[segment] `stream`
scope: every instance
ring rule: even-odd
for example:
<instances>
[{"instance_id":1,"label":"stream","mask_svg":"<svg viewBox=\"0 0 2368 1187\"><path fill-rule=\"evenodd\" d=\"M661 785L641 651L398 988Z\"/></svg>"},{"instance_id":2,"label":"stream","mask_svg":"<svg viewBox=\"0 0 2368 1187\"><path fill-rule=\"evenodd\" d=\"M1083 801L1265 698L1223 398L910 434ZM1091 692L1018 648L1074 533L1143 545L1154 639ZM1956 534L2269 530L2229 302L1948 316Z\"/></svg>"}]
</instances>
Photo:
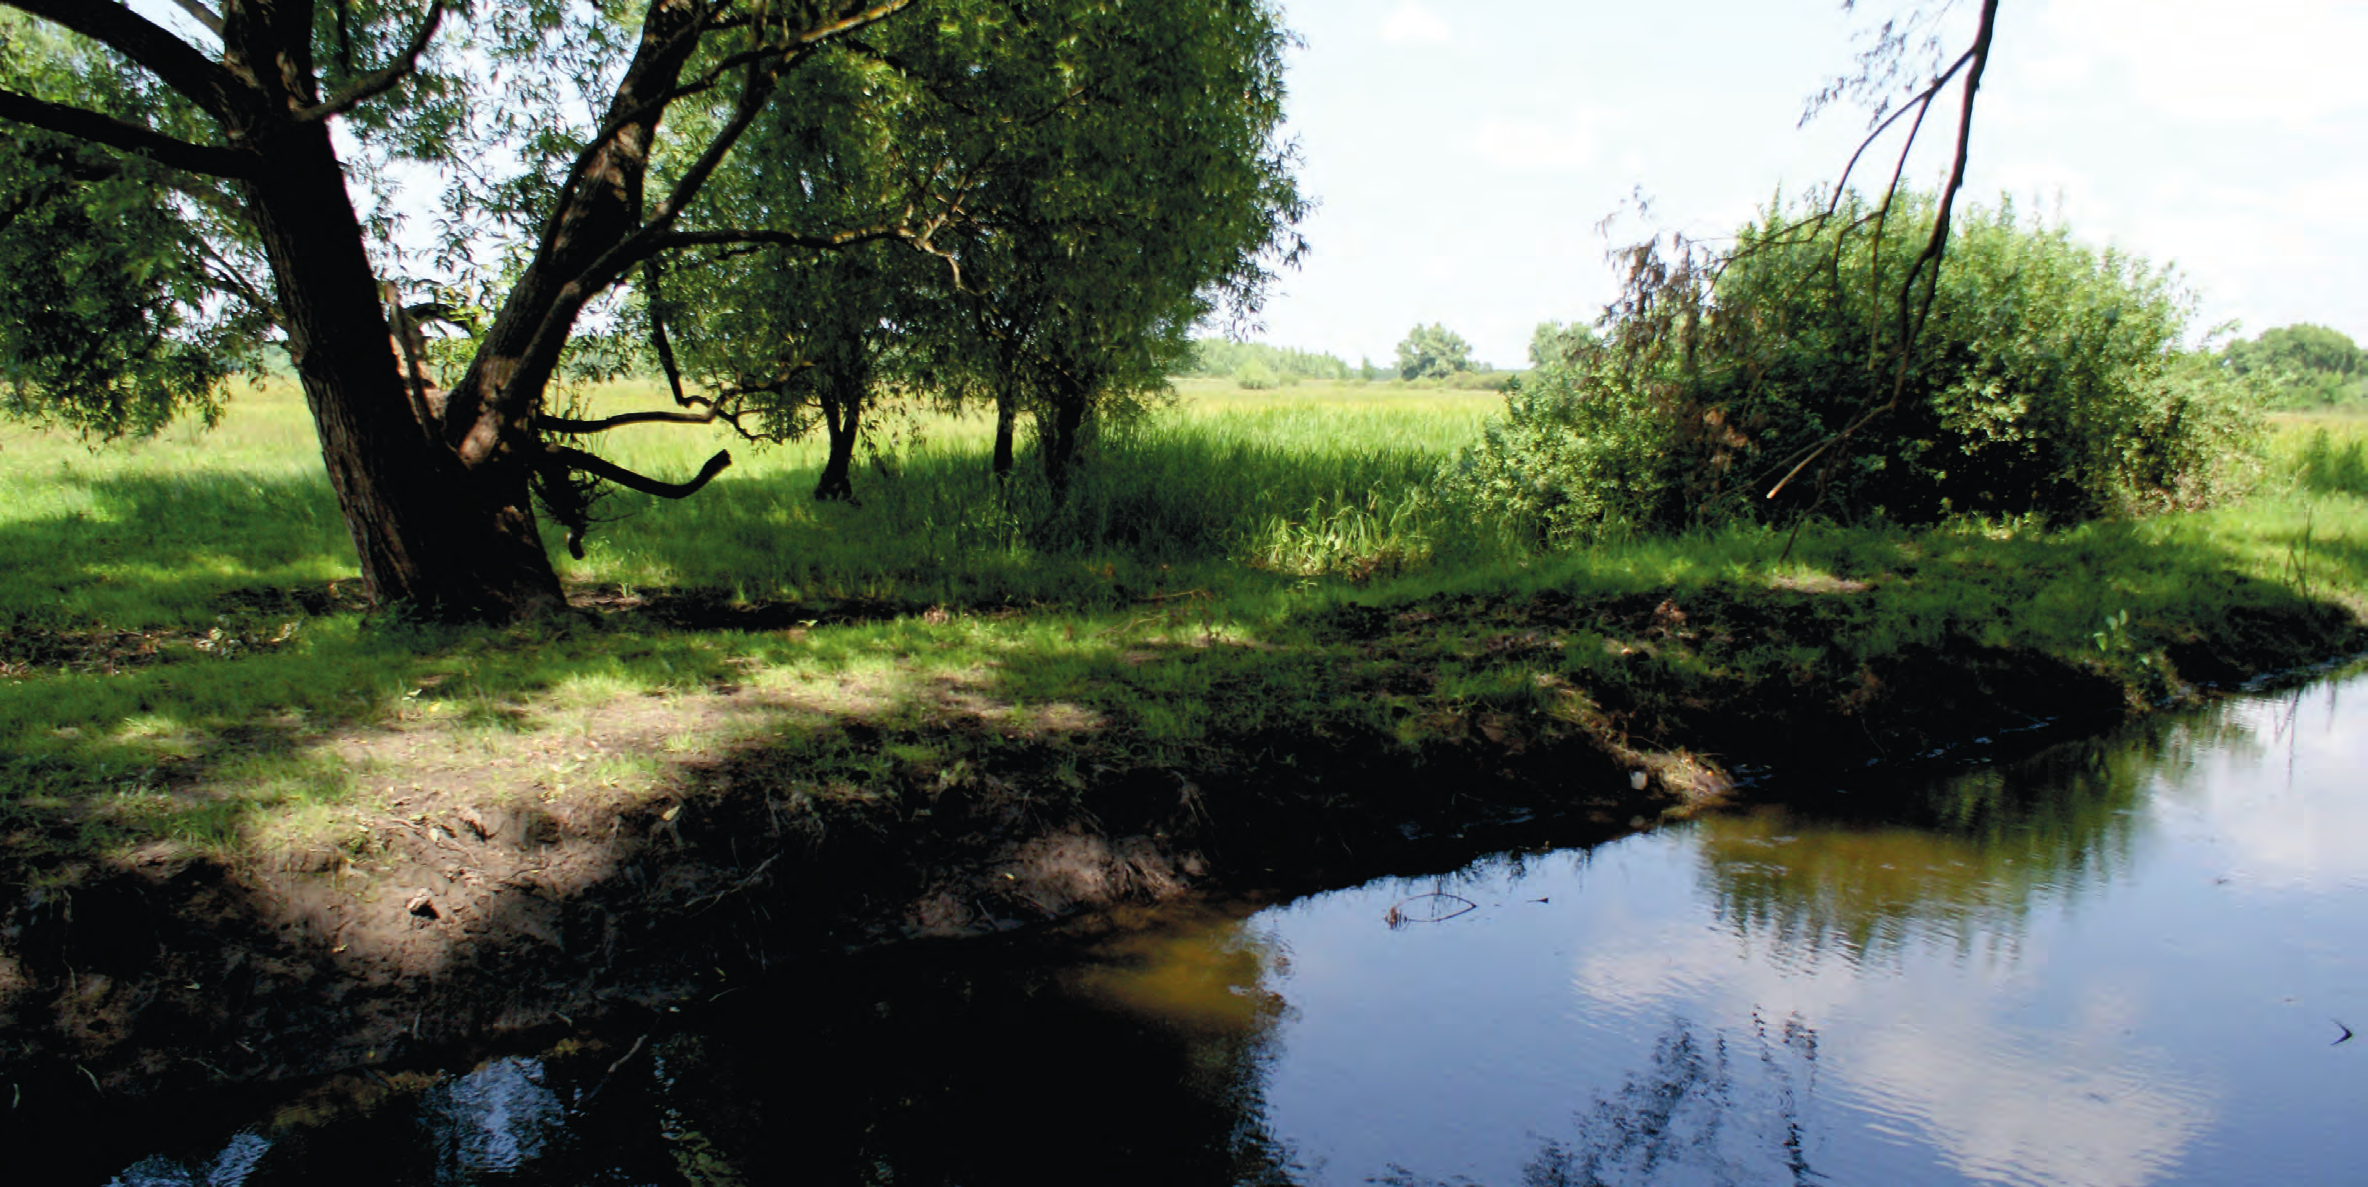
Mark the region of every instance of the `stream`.
<instances>
[{"instance_id":1,"label":"stream","mask_svg":"<svg viewBox=\"0 0 2368 1187\"><path fill-rule=\"evenodd\" d=\"M1766 802L1575 850L1496 854L1448 875L1381 881L1256 910L1204 904L1158 910L1086 937L921 946L797 970L699 1007L677 1028L498 1055L472 1067L336 1078L204 1132L128 1137L90 1187L261 1187L265 1184L966 1184L1106 1183L1489 1184L2199 1184L2359 1182L2368 1165L2368 1025L2368 676L2353 674L2278 693L2240 696L2008 762L1768 794Z\"/></svg>"}]
</instances>

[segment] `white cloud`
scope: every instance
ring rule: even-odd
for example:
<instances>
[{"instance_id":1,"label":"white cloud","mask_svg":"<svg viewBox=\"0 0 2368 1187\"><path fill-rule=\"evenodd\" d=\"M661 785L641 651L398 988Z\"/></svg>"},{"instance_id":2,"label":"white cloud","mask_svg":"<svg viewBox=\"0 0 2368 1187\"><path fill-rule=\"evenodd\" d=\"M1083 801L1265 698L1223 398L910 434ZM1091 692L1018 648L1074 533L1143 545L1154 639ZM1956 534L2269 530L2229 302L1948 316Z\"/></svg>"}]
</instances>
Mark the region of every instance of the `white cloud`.
<instances>
[{"instance_id":1,"label":"white cloud","mask_svg":"<svg viewBox=\"0 0 2368 1187\"><path fill-rule=\"evenodd\" d=\"M2098 82L2120 73L2136 98L2150 108L2202 123L2220 126L2314 123L2368 105L2368 91L2359 86L2357 53L2368 37L2368 7L2339 0L2260 0L2233 6L2221 0L2053 0L2042 19L2056 50L2043 67L2048 75L2071 83Z\"/></svg>"},{"instance_id":2,"label":"white cloud","mask_svg":"<svg viewBox=\"0 0 2368 1187\"><path fill-rule=\"evenodd\" d=\"M1486 118L1481 123L1474 144L1480 156L1489 163L1518 173L1563 174L1580 172L1598 164L1602 142L1602 130L1609 122L1610 110L1589 106L1576 109L1563 120Z\"/></svg>"},{"instance_id":3,"label":"white cloud","mask_svg":"<svg viewBox=\"0 0 2368 1187\"><path fill-rule=\"evenodd\" d=\"M1382 25L1382 37L1390 43L1407 45L1442 44L1452 39L1453 30L1445 19L1417 0L1402 0L1385 19Z\"/></svg>"},{"instance_id":4,"label":"white cloud","mask_svg":"<svg viewBox=\"0 0 2368 1187\"><path fill-rule=\"evenodd\" d=\"M1571 984L1583 997L1632 1018L1655 1018L1688 1001L1716 1000L1724 1017L1800 1017L1818 1029L1826 1044L1822 1071L1877 1122L1918 1130L1959 1172L1976 1181L2131 1187L2159 1179L2211 1127L2216 1112L2212 1095L2158 1052L2126 1037L2146 1017L2145 1004L2131 987L2096 981L2081 982L2079 1009L2057 1028L2031 1029L2006 1020L2042 980L2045 953L2026 953L2021 964L1969 979L1922 961L1889 975L1870 968L1818 971L1812 959L1705 930L1670 938L1666 924L1618 935L1581 955Z\"/></svg>"}]
</instances>

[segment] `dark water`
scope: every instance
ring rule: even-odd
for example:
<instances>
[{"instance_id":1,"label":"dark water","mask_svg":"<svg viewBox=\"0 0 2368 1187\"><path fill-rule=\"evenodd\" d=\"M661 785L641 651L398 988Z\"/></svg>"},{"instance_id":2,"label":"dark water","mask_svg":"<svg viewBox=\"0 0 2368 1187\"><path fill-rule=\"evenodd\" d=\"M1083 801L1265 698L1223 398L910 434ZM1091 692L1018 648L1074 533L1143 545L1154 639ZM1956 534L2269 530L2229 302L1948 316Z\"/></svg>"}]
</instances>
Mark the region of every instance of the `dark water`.
<instances>
[{"instance_id":1,"label":"dark water","mask_svg":"<svg viewBox=\"0 0 2368 1187\"><path fill-rule=\"evenodd\" d=\"M1947 779L1819 792L1577 851L1497 855L1447 877L1371 884L1253 913L1196 908L1068 946L955 945L818 968L713 1002L684 1027L509 1056L472 1068L323 1085L246 1126L160 1152L126 1149L115 1182L131 1184L402 1183L1231 1183L1549 1184L1972 1183L2119 1185L2368 1183L2368 679L2355 676L2276 696L2243 699Z\"/></svg>"}]
</instances>

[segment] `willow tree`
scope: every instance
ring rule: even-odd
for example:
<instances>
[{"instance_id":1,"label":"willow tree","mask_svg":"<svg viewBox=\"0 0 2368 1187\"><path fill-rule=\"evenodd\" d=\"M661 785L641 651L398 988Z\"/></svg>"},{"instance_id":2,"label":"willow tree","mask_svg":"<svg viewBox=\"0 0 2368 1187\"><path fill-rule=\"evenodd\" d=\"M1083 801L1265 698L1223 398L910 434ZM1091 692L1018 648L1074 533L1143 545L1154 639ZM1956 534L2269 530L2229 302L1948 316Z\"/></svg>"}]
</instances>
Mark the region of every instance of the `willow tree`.
<instances>
[{"instance_id":1,"label":"willow tree","mask_svg":"<svg viewBox=\"0 0 2368 1187\"><path fill-rule=\"evenodd\" d=\"M0 256L39 254L85 232L100 259L68 260L34 281L91 285L90 314L1 338L14 406L55 406L102 432L141 428L175 407L206 406L222 366L270 323L293 359L371 593L452 614L505 618L557 602L561 594L533 512L534 488L565 497L586 475L672 496L689 493L730 460L720 453L690 482L667 483L634 474L570 443L621 421L568 422L546 410L546 393L581 319L629 279L686 251L756 244L825 248L888 240L928 249L932 234L961 219L963 179L939 174L878 224L832 228L696 220L703 190L775 97L828 48L921 16L922 0L681 0L488 3L448 0L178 0L173 7L90 0L3 0L17 14L0 49L0 119L21 126L0 150ZM421 205L443 238L426 263L483 285L492 316L449 390L433 389L408 349L416 316L384 227ZM0 280L18 308L39 303L15 272ZM636 414L631 419L702 419L696 409ZM425 173L427 195L400 185Z\"/></svg>"},{"instance_id":2,"label":"willow tree","mask_svg":"<svg viewBox=\"0 0 2368 1187\"><path fill-rule=\"evenodd\" d=\"M1079 0L942 0L935 21L886 24L824 50L808 69L810 85L782 93L714 184L714 217L849 229L889 222L936 178L953 178L962 202L929 237L930 257L907 251L822 252L794 243L751 254L728 246L703 263L699 295L670 295L663 310L702 339L683 353L727 408L758 412L771 432L819 425L832 433L820 496L845 494L844 464L869 388L993 399L998 409L998 468L1010 468L1012 425L1022 408L1039 414L1042 454L1057 487L1094 406L1165 385L1193 323L1214 311L1254 311L1274 266L1297 250L1291 227L1305 210L1291 177L1292 152L1280 139L1283 27L1265 0L1122 6Z\"/></svg>"},{"instance_id":3,"label":"willow tree","mask_svg":"<svg viewBox=\"0 0 2368 1187\"><path fill-rule=\"evenodd\" d=\"M1254 317L1277 265L1295 261L1304 246L1293 227L1308 209L1292 178L1296 147L1277 138L1283 106L1282 54L1290 39L1264 0L1226 0L1220 3L1164 6L1138 37L1121 36L1109 19L1079 39L1080 69L1059 104L1006 145L976 199L980 217L957 236L967 278L959 293L976 346L970 358L998 399L997 468L1009 470L1014 413L1034 412L1046 476L1058 493L1096 410L1160 388L1190 353L1189 329L1205 319Z\"/></svg>"},{"instance_id":4,"label":"willow tree","mask_svg":"<svg viewBox=\"0 0 2368 1187\"><path fill-rule=\"evenodd\" d=\"M695 283L645 286L644 314L652 330L671 344L664 362L672 385L693 385L677 399L709 402L752 441L785 441L821 432L826 438L825 462L813 493L821 501L853 498L853 456L878 392L919 386L943 301L940 290L956 264L944 248L918 253L901 244L874 241L830 249L797 244L721 244L684 263ZM949 169L952 158L944 139L910 113L921 85L892 63L879 32L835 48L807 67L804 87L777 95L711 189L707 220L847 228L891 223ZM913 36L938 37L936 25L915 26Z\"/></svg>"}]
</instances>

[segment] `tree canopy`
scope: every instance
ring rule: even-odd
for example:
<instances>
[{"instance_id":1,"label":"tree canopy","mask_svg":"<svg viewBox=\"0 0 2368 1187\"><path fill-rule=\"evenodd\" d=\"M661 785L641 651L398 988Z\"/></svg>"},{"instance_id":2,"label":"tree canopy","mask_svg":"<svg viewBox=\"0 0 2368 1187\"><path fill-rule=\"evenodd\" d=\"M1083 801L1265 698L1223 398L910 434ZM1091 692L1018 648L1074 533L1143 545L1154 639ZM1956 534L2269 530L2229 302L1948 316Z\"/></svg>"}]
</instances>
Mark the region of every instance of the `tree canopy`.
<instances>
[{"instance_id":1,"label":"tree canopy","mask_svg":"<svg viewBox=\"0 0 2368 1187\"><path fill-rule=\"evenodd\" d=\"M1584 323L1565 323L1558 321L1541 322L1535 329L1527 352L1531 367L1541 367L1561 363L1580 351L1597 343L1593 328Z\"/></svg>"},{"instance_id":2,"label":"tree canopy","mask_svg":"<svg viewBox=\"0 0 2368 1187\"><path fill-rule=\"evenodd\" d=\"M1440 323L1427 326L1416 325L1398 345L1396 352L1397 369L1401 378L1408 380L1442 377L1473 369L1470 344Z\"/></svg>"},{"instance_id":3,"label":"tree canopy","mask_svg":"<svg viewBox=\"0 0 2368 1187\"><path fill-rule=\"evenodd\" d=\"M1266 0L1123 6L1076 0L652 0L644 5L446 0L187 0L170 9L78 0L9 0L0 45L0 118L23 126L0 150L0 261L0 308L29 313L0 333L9 411L62 419L101 435L154 429L178 409L210 410L222 375L272 338L291 354L372 593L453 613L505 616L557 601L530 492L577 535L586 488L607 482L682 497L730 464L725 453L682 482L631 474L586 447L620 422L750 415L795 430L796 388L834 359L945 372L968 345L989 344L1005 391L1063 411L1069 440L1096 394L1158 379L1183 349L1185 327L1216 308L1253 309L1302 209L1280 141L1282 28ZM630 358L636 326L662 361L679 345L693 369L675 408L588 421L545 406L554 375ZM459 366L430 375L419 328L462 305L485 312Z\"/></svg>"}]
</instances>

